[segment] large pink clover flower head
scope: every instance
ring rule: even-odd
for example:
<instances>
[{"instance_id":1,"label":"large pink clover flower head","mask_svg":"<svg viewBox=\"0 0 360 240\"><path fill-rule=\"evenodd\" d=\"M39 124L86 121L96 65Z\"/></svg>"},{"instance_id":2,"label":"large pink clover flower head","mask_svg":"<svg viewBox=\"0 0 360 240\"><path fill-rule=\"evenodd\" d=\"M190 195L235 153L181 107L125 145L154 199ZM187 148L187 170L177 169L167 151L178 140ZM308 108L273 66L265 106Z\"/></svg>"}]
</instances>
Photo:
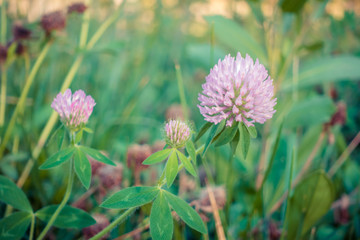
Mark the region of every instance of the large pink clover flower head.
<instances>
[{"instance_id":1,"label":"large pink clover flower head","mask_svg":"<svg viewBox=\"0 0 360 240\"><path fill-rule=\"evenodd\" d=\"M55 97L51 105L51 106L60 116L62 123L72 131L77 131L81 129L87 122L91 114L92 114L93 108L96 104L94 100L90 95L86 96L85 92L83 90L79 90L72 94L71 90L67 89L64 94L60 93Z\"/></svg>"},{"instance_id":2,"label":"large pink clover flower head","mask_svg":"<svg viewBox=\"0 0 360 240\"><path fill-rule=\"evenodd\" d=\"M266 120L271 118L276 111L274 110L277 100L274 96L274 89L273 82L264 66L256 59L255 63L248 54L244 59L239 52L235 58L230 55L225 56L224 60L220 59L216 65L210 70L210 74L206 78L206 83L202 85L203 91L199 95L198 99L200 103L198 106L202 115L204 116L206 121L216 124L226 119L226 126L232 126L234 121L245 123L248 127L253 126L255 122L263 124Z\"/></svg>"},{"instance_id":3,"label":"large pink clover flower head","mask_svg":"<svg viewBox=\"0 0 360 240\"><path fill-rule=\"evenodd\" d=\"M191 136L191 129L186 122L184 122L180 120L169 120L165 125L166 143L170 146L175 148L179 148L184 146Z\"/></svg>"}]
</instances>

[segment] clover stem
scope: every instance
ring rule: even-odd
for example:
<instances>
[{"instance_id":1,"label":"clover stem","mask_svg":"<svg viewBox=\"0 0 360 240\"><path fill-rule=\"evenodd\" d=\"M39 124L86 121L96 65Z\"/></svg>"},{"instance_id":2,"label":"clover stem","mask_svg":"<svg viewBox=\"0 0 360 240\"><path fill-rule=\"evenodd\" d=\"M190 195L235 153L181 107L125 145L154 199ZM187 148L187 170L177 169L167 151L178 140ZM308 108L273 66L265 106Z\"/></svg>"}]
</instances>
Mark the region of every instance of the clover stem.
<instances>
[{"instance_id":1,"label":"clover stem","mask_svg":"<svg viewBox=\"0 0 360 240\"><path fill-rule=\"evenodd\" d=\"M30 231L29 240L32 240L33 238L34 232L35 222L36 220L35 215L33 212L32 217Z\"/></svg>"},{"instance_id":2,"label":"clover stem","mask_svg":"<svg viewBox=\"0 0 360 240\"><path fill-rule=\"evenodd\" d=\"M46 234L54 223L59 214L69 199L71 194L73 183L74 178L74 174L73 159L71 159L70 162L70 169L68 183L66 191L63 199L58 207L54 213L51 217L46 226L41 233L37 239L38 240L42 240L45 236Z\"/></svg>"},{"instance_id":3,"label":"clover stem","mask_svg":"<svg viewBox=\"0 0 360 240\"><path fill-rule=\"evenodd\" d=\"M132 207L127 210L122 214L115 220L100 232L93 237L88 240L96 240L100 239L106 234L109 232L115 227L119 224L127 217L133 213L136 209L138 207Z\"/></svg>"}]
</instances>

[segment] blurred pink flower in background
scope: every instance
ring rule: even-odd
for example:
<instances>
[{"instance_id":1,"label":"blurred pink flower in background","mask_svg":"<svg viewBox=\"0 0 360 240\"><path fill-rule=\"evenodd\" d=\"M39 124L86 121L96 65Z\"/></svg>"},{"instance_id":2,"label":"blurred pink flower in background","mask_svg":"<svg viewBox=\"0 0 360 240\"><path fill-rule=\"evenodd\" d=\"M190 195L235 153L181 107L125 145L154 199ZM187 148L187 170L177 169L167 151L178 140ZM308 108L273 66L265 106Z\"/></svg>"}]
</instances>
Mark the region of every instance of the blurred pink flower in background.
<instances>
[{"instance_id":1,"label":"blurred pink flower in background","mask_svg":"<svg viewBox=\"0 0 360 240\"><path fill-rule=\"evenodd\" d=\"M210 70L210 74L206 78L206 83L202 85L203 90L197 99L201 102L198 106L202 115L204 116L206 121L212 122L216 124L226 119L226 125L231 126L234 121L243 122L248 126L252 126L256 122L263 124L266 120L271 118L275 112L274 108L277 100L274 96L274 89L273 82L264 66L258 62L258 58L254 64L253 59L248 54L244 59L239 52L235 58L228 55L223 60L219 60L217 64Z\"/></svg>"}]
</instances>

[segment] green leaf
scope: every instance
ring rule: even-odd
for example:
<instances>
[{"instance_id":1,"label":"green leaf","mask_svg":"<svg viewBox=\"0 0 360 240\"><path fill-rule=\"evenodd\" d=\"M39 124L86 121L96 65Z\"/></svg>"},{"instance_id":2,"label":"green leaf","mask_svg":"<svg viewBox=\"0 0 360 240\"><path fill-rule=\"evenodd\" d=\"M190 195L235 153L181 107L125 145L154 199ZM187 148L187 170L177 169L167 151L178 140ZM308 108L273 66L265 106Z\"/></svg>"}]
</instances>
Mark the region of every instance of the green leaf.
<instances>
[{"instance_id":1,"label":"green leaf","mask_svg":"<svg viewBox=\"0 0 360 240\"><path fill-rule=\"evenodd\" d=\"M247 129L247 128L244 123L241 123L239 127L240 133L240 143L239 141L241 153L244 160L246 160L246 159L250 144L250 135Z\"/></svg>"},{"instance_id":2,"label":"green leaf","mask_svg":"<svg viewBox=\"0 0 360 240\"><path fill-rule=\"evenodd\" d=\"M334 199L334 190L331 181L321 169L309 175L295 187L294 193L290 200L288 224L288 239L294 239L298 236L302 236L322 217L328 212Z\"/></svg>"},{"instance_id":3,"label":"green leaf","mask_svg":"<svg viewBox=\"0 0 360 240\"><path fill-rule=\"evenodd\" d=\"M84 127L82 130L88 133L92 134L93 132L93 130L87 127Z\"/></svg>"},{"instance_id":4,"label":"green leaf","mask_svg":"<svg viewBox=\"0 0 360 240\"><path fill-rule=\"evenodd\" d=\"M225 124L225 121L223 121L215 125L213 125L210 131L207 139L205 143L204 149L202 155L203 156L204 156L210 145L217 134L218 133L219 133Z\"/></svg>"},{"instance_id":5,"label":"green leaf","mask_svg":"<svg viewBox=\"0 0 360 240\"><path fill-rule=\"evenodd\" d=\"M166 198L171 207L187 225L196 230L204 234L206 234L207 233L206 228L201 218L195 210L191 207L185 201L170 193L166 191L164 191L165 195Z\"/></svg>"},{"instance_id":6,"label":"green leaf","mask_svg":"<svg viewBox=\"0 0 360 240\"><path fill-rule=\"evenodd\" d=\"M155 187L131 187L120 191L107 198L100 206L105 208L118 209L123 209L140 206L144 205L150 202L157 196L159 192L159 188Z\"/></svg>"},{"instance_id":7,"label":"green leaf","mask_svg":"<svg viewBox=\"0 0 360 240\"><path fill-rule=\"evenodd\" d=\"M146 159L144 161L142 164L146 165L150 165L158 163L166 159L169 155L173 149L163 149L165 150L158 151L151 155Z\"/></svg>"},{"instance_id":8,"label":"green leaf","mask_svg":"<svg viewBox=\"0 0 360 240\"><path fill-rule=\"evenodd\" d=\"M90 185L91 181L91 165L86 156L78 147L74 155L74 163L75 171L79 179L85 188L88 189Z\"/></svg>"},{"instance_id":9,"label":"green leaf","mask_svg":"<svg viewBox=\"0 0 360 240\"><path fill-rule=\"evenodd\" d=\"M2 201L8 204L17 209L32 213L33 211L31 205L23 191L13 182L9 179L3 176L0 176L0 201Z\"/></svg>"},{"instance_id":10,"label":"green leaf","mask_svg":"<svg viewBox=\"0 0 360 240\"><path fill-rule=\"evenodd\" d=\"M234 137L230 143L230 147L232 152L232 155L235 155L239 141L240 141L240 133L239 128L236 132L236 133Z\"/></svg>"},{"instance_id":11,"label":"green leaf","mask_svg":"<svg viewBox=\"0 0 360 240\"><path fill-rule=\"evenodd\" d=\"M189 154L189 155L195 165L196 161L196 152L194 144L191 140L190 140L186 142L186 149Z\"/></svg>"},{"instance_id":12,"label":"green leaf","mask_svg":"<svg viewBox=\"0 0 360 240\"><path fill-rule=\"evenodd\" d=\"M20 211L12 214L9 216L0 220L0 240L15 240L20 239L23 237L27 230L31 222L32 214L28 212L24 212Z\"/></svg>"},{"instance_id":13,"label":"green leaf","mask_svg":"<svg viewBox=\"0 0 360 240\"><path fill-rule=\"evenodd\" d=\"M171 186L177 175L178 171L178 160L177 156L176 151L172 151L172 152L170 155L165 167L165 172L166 180L168 188Z\"/></svg>"},{"instance_id":14,"label":"green leaf","mask_svg":"<svg viewBox=\"0 0 360 240\"><path fill-rule=\"evenodd\" d=\"M92 225L96 223L96 221L86 212L80 209L72 207L66 204L57 217L53 225L59 228L72 228L81 229ZM35 213L37 217L41 220L45 222L48 222L58 207L58 205L51 205L43 208L39 210Z\"/></svg>"},{"instance_id":15,"label":"green leaf","mask_svg":"<svg viewBox=\"0 0 360 240\"><path fill-rule=\"evenodd\" d=\"M49 139L46 144L46 146L47 146L52 143L54 139L58 139L59 137L59 135L64 135L64 126L62 123L51 135L49 138Z\"/></svg>"},{"instance_id":16,"label":"green leaf","mask_svg":"<svg viewBox=\"0 0 360 240\"><path fill-rule=\"evenodd\" d=\"M213 124L214 123L206 122L200 129L196 137L195 138L194 142L197 142L207 131Z\"/></svg>"},{"instance_id":17,"label":"green leaf","mask_svg":"<svg viewBox=\"0 0 360 240\"><path fill-rule=\"evenodd\" d=\"M83 130L81 130L77 132L75 137L75 141L76 145L78 142L79 144L82 139L83 135Z\"/></svg>"},{"instance_id":18,"label":"green leaf","mask_svg":"<svg viewBox=\"0 0 360 240\"><path fill-rule=\"evenodd\" d=\"M257 131L255 127L256 126L252 126L248 127L245 125L246 126L251 138L256 138L257 136Z\"/></svg>"},{"instance_id":19,"label":"green leaf","mask_svg":"<svg viewBox=\"0 0 360 240\"><path fill-rule=\"evenodd\" d=\"M197 175L197 174L192 164L188 158L182 153L177 150L176 149L176 154L177 152L178 157L184 166L187 171L191 174L196 177Z\"/></svg>"},{"instance_id":20,"label":"green leaf","mask_svg":"<svg viewBox=\"0 0 360 240\"><path fill-rule=\"evenodd\" d=\"M315 59L311 58L301 64L299 71L297 88L304 88L311 87L318 84L328 83L346 80L356 80L360 79L360 58L355 56L347 55L341 55L339 56L329 56ZM282 85L281 91L288 91L293 89L294 85L292 80L293 76L289 76L286 80L287 84Z\"/></svg>"},{"instance_id":21,"label":"green leaf","mask_svg":"<svg viewBox=\"0 0 360 240\"><path fill-rule=\"evenodd\" d=\"M44 162L44 163L38 168L43 170L45 169L49 169L60 165L64 163L70 159L73 155L75 151L75 147L72 146L61 150L53 155Z\"/></svg>"},{"instance_id":22,"label":"green leaf","mask_svg":"<svg viewBox=\"0 0 360 240\"><path fill-rule=\"evenodd\" d=\"M335 106L331 99L325 96L314 96L316 97L309 98L297 103L297 104L292 107L287 116L285 123L287 127L312 126L317 124L321 124L325 123L329 121L336 110Z\"/></svg>"},{"instance_id":23,"label":"green leaf","mask_svg":"<svg viewBox=\"0 0 360 240\"><path fill-rule=\"evenodd\" d=\"M220 43L225 45L231 48L235 52L247 53L254 58L258 58L262 64L267 65L268 60L266 54L266 52L263 46L257 42L255 38L250 35L248 31L239 24L232 20L219 15L213 16L206 16L205 19L209 24L214 24L214 33L217 39Z\"/></svg>"},{"instance_id":24,"label":"green leaf","mask_svg":"<svg viewBox=\"0 0 360 240\"><path fill-rule=\"evenodd\" d=\"M307 0L282 0L281 2L280 0L280 5L283 12L288 12L295 13L300 11L303 7Z\"/></svg>"},{"instance_id":25,"label":"green leaf","mask_svg":"<svg viewBox=\"0 0 360 240\"><path fill-rule=\"evenodd\" d=\"M150 231L152 239L157 240L170 240L172 239L173 231L173 222L171 213L169 205L164 196L163 192L161 191L158 196L155 200L152 206L150 216Z\"/></svg>"},{"instance_id":26,"label":"green leaf","mask_svg":"<svg viewBox=\"0 0 360 240\"><path fill-rule=\"evenodd\" d=\"M238 122L236 122L230 127L225 127L225 129L218 138L215 143L215 147L218 147L226 144L230 142L234 137L235 136L238 129Z\"/></svg>"},{"instance_id":27,"label":"green leaf","mask_svg":"<svg viewBox=\"0 0 360 240\"><path fill-rule=\"evenodd\" d=\"M103 163L115 166L117 165L107 157L104 155L99 151L98 150L83 146L79 146L80 150L87 155L88 155L94 159L98 161L103 162Z\"/></svg>"},{"instance_id":28,"label":"green leaf","mask_svg":"<svg viewBox=\"0 0 360 240\"><path fill-rule=\"evenodd\" d=\"M58 149L61 149L63 144L66 133L66 129L63 127L60 129L59 130L57 135L57 139Z\"/></svg>"}]
</instances>

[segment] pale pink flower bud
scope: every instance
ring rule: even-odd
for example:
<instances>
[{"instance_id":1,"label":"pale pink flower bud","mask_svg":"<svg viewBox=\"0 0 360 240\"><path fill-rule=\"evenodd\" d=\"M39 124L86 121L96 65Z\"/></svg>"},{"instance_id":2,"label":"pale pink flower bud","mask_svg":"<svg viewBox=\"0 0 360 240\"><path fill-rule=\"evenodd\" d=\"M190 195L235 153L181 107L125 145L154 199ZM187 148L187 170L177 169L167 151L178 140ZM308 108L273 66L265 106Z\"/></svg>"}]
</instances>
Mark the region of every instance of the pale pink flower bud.
<instances>
[{"instance_id":1,"label":"pale pink flower bud","mask_svg":"<svg viewBox=\"0 0 360 240\"><path fill-rule=\"evenodd\" d=\"M177 148L182 147L185 145L185 144L189 139L191 135L191 130L189 126L184 122L180 120L171 120L166 123L165 127L166 141L169 146Z\"/></svg>"},{"instance_id":2,"label":"pale pink flower bud","mask_svg":"<svg viewBox=\"0 0 360 240\"><path fill-rule=\"evenodd\" d=\"M92 114L93 108L96 104L94 100L90 95L86 96L85 91L81 90L76 91L73 95L70 89L67 89L64 94L60 93L56 96L51 105L51 106L60 116L61 120L64 124L67 127L71 130L76 131L80 129L86 124L91 114Z\"/></svg>"},{"instance_id":3,"label":"pale pink flower bud","mask_svg":"<svg viewBox=\"0 0 360 240\"><path fill-rule=\"evenodd\" d=\"M206 78L206 83L202 85L203 90L197 99L200 101L199 108L206 121L217 124L223 120L226 120L226 125L231 126L234 121L243 122L248 126L252 126L256 122L263 124L266 120L271 118L275 112L274 108L277 100L274 96L274 89L273 82L264 66L258 62L258 58L254 64L253 59L248 54L244 59L239 52L235 58L228 55L223 60L219 60L217 64L210 70L210 74Z\"/></svg>"}]
</instances>

